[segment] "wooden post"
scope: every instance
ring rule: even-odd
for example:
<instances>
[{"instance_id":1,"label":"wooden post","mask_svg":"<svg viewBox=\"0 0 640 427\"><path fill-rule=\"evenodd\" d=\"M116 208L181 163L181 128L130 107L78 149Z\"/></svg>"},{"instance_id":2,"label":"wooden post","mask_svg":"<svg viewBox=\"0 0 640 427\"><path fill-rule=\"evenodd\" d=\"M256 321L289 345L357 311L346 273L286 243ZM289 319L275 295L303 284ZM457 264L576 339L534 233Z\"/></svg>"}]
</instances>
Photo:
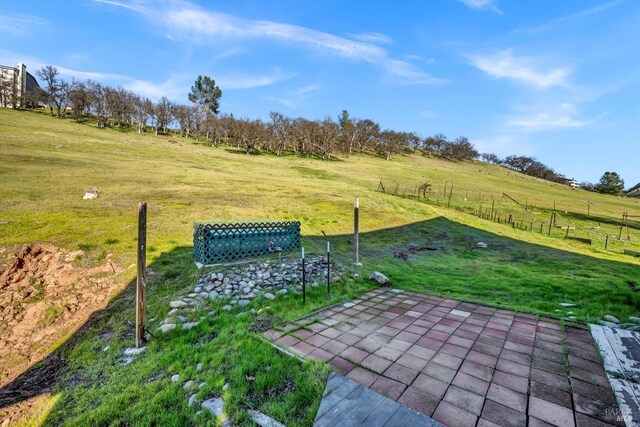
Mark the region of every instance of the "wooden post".
<instances>
[{"instance_id":1,"label":"wooden post","mask_svg":"<svg viewBox=\"0 0 640 427\"><path fill-rule=\"evenodd\" d=\"M493 219L494 207L495 202L492 197L492 203L490 215L490 219Z\"/></svg>"},{"instance_id":2,"label":"wooden post","mask_svg":"<svg viewBox=\"0 0 640 427\"><path fill-rule=\"evenodd\" d=\"M550 234L552 225L554 221L553 222L554 218L554 211L553 213L552 211L549 225L548 234L549 236Z\"/></svg>"},{"instance_id":3,"label":"wooden post","mask_svg":"<svg viewBox=\"0 0 640 427\"><path fill-rule=\"evenodd\" d=\"M567 239L569 234L569 230L570 226L568 224L567 227L565 237L565 239Z\"/></svg>"},{"instance_id":4,"label":"wooden post","mask_svg":"<svg viewBox=\"0 0 640 427\"><path fill-rule=\"evenodd\" d=\"M330 267L330 243L331 242L327 241L327 294L330 295L330 272L331 274Z\"/></svg>"},{"instance_id":5,"label":"wooden post","mask_svg":"<svg viewBox=\"0 0 640 427\"><path fill-rule=\"evenodd\" d=\"M447 182L445 181L444 191L443 193L443 197L446 197L447 187Z\"/></svg>"},{"instance_id":6,"label":"wooden post","mask_svg":"<svg viewBox=\"0 0 640 427\"><path fill-rule=\"evenodd\" d=\"M586 215L590 216L590 202L588 202L587 205L588 210L588 214Z\"/></svg>"},{"instance_id":7,"label":"wooden post","mask_svg":"<svg viewBox=\"0 0 640 427\"><path fill-rule=\"evenodd\" d=\"M543 231L543 227L544 223L541 223L540 226L540 233L544 232Z\"/></svg>"},{"instance_id":8,"label":"wooden post","mask_svg":"<svg viewBox=\"0 0 640 427\"><path fill-rule=\"evenodd\" d=\"M145 321L144 316L145 312L144 307L146 280L146 234L147 212L147 203L141 202L138 206L138 239L137 262L136 302L136 348L143 348L144 340Z\"/></svg>"},{"instance_id":9,"label":"wooden post","mask_svg":"<svg viewBox=\"0 0 640 427\"><path fill-rule=\"evenodd\" d=\"M448 203L447 207L449 208L450 206L452 194L453 189L453 185L452 183L449 194Z\"/></svg>"},{"instance_id":10,"label":"wooden post","mask_svg":"<svg viewBox=\"0 0 640 427\"><path fill-rule=\"evenodd\" d=\"M621 240L622 231L623 229L624 223L626 212L623 212L622 217L621 223L620 227L618 240Z\"/></svg>"},{"instance_id":11,"label":"wooden post","mask_svg":"<svg viewBox=\"0 0 640 427\"><path fill-rule=\"evenodd\" d=\"M512 222L512 216L510 213L508 220L508 224L511 224Z\"/></svg>"},{"instance_id":12,"label":"wooden post","mask_svg":"<svg viewBox=\"0 0 640 427\"><path fill-rule=\"evenodd\" d=\"M361 265L359 261L359 199L356 198L354 206L354 256L356 265Z\"/></svg>"},{"instance_id":13,"label":"wooden post","mask_svg":"<svg viewBox=\"0 0 640 427\"><path fill-rule=\"evenodd\" d=\"M303 300L303 304L307 303L306 302L306 275L305 258L305 254L304 247L302 247L301 250L302 251L301 255L302 259L301 258L302 266L302 284Z\"/></svg>"},{"instance_id":14,"label":"wooden post","mask_svg":"<svg viewBox=\"0 0 640 427\"><path fill-rule=\"evenodd\" d=\"M608 246L609 235L607 233L605 243L605 250L607 250Z\"/></svg>"}]
</instances>

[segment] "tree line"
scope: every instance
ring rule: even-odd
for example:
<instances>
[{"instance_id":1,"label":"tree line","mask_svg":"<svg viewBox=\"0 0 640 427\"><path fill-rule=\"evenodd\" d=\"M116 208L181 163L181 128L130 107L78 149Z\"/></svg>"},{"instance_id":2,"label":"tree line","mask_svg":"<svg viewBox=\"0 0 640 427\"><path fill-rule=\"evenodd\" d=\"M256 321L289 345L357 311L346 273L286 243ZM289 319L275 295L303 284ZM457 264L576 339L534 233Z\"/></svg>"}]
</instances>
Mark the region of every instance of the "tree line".
<instances>
[{"instance_id":1,"label":"tree line","mask_svg":"<svg viewBox=\"0 0 640 427\"><path fill-rule=\"evenodd\" d=\"M139 134L150 130L157 134L174 134L186 138L190 137L218 146L222 144L234 146L248 154L272 153L278 156L288 153L330 160L337 155L376 154L389 160L396 155L415 153L430 157L453 161L480 159L485 162L504 166L525 174L554 182L568 184L566 177L532 157L512 155L502 159L491 153L480 153L464 135L450 141L443 133L422 138L416 133L381 128L380 124L370 119L353 117L344 109L336 119L328 116L320 120L288 117L278 112L271 112L267 121L259 119L237 118L232 114L220 114L219 103L222 92L213 79L206 76L198 76L188 96L193 105L175 104L165 97L155 101L120 87L110 87L92 80L67 82L61 79L57 69L52 66L45 66L36 72L46 87L35 95L34 103L48 105L52 116L64 117L67 110L78 121L92 118L99 127L134 127Z\"/></svg>"}]
</instances>

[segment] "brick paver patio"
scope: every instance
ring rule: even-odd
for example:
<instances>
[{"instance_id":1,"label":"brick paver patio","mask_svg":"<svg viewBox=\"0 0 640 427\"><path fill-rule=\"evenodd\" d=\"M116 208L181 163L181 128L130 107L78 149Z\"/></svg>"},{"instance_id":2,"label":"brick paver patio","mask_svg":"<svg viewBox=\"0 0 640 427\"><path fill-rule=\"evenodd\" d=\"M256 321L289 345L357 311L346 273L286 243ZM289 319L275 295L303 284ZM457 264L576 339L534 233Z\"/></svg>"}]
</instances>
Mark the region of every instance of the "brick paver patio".
<instances>
[{"instance_id":1,"label":"brick paver patio","mask_svg":"<svg viewBox=\"0 0 640 427\"><path fill-rule=\"evenodd\" d=\"M349 378L448 426L584 426L625 425L619 417L618 407L590 333L586 327L576 324L563 327L554 319L416 293L379 288L343 305L333 306L265 334L275 345L301 356L329 362L334 369Z\"/></svg>"}]
</instances>

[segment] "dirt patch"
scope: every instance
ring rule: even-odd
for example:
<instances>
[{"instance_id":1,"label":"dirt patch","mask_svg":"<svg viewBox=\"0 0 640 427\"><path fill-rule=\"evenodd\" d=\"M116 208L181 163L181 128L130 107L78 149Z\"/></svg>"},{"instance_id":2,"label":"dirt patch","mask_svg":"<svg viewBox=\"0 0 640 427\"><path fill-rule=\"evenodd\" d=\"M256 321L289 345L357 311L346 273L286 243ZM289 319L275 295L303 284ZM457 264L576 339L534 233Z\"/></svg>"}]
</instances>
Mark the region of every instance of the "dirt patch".
<instances>
[{"instance_id":1,"label":"dirt patch","mask_svg":"<svg viewBox=\"0 0 640 427\"><path fill-rule=\"evenodd\" d=\"M0 366L0 386L6 385L29 367L40 360L59 343L69 336L86 321L91 313L106 306L112 291L118 288L112 277L121 270L108 260L103 265L92 267L77 267L73 261L85 254L81 251L67 251L50 244L37 244L22 245L4 264L3 269L0 273L0 358L3 362Z\"/></svg>"},{"instance_id":2,"label":"dirt patch","mask_svg":"<svg viewBox=\"0 0 640 427\"><path fill-rule=\"evenodd\" d=\"M265 332L271 329L273 324L279 323L280 319L274 316L268 316L262 317L258 316L260 317L256 317L251 327L250 326L250 331L260 333Z\"/></svg>"}]
</instances>

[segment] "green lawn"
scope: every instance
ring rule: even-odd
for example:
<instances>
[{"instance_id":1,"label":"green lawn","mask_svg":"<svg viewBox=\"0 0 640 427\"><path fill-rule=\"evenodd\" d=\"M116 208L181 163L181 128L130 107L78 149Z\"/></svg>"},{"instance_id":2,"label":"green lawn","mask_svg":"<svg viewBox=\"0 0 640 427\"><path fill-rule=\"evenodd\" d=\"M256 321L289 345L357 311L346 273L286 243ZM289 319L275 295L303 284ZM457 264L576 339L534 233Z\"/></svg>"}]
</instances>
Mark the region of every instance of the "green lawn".
<instances>
[{"instance_id":1,"label":"green lawn","mask_svg":"<svg viewBox=\"0 0 640 427\"><path fill-rule=\"evenodd\" d=\"M278 352L248 329L253 319L221 313L187 332L176 331L152 339L145 354L125 368L116 363L124 348L132 346L133 296L137 203L143 200L149 204L148 261L159 277L148 285L148 313L152 330L165 317L172 295L194 285L198 275L191 258L192 222L268 219L301 220L304 245L310 254L322 250L328 234L337 261L351 263L352 200L358 196L361 206L362 279L340 285L328 300L321 287L315 289L304 307L298 297L254 304L285 320L293 320L320 307L343 300L372 288L365 276L377 269L389 276L393 286L487 304L560 317L558 302L577 303L572 310L581 321L594 321L609 313L621 318L640 313L640 260L620 253L625 249L640 250L640 230L631 228L631 243L612 239L606 252L601 241L606 234L617 235L617 225L602 220L599 226L584 216L585 201L591 201L590 216L603 219L619 216L622 211L640 212L640 201L600 195L553 184L480 163L453 163L407 155L388 161L372 156L356 156L329 162L290 156L247 156L230 147L213 148L174 136L142 135L51 118L38 113L4 110L0 112L0 223L0 246L12 249L16 244L41 241L87 252L86 262L100 262L109 254L125 270L117 279L128 288L113 299L108 309L94 313L86 328L72 336L66 335L51 361L64 354L67 364L51 393L24 421L52 425L179 425L212 422L187 406L186 392L168 379L175 374L207 383L198 393L200 399L222 394L237 425L249 425L245 409L256 408L289 425L311 425L319 401L328 367L315 361L302 363ZM501 210L524 223L547 221L549 204L556 200L560 224L577 224L576 235L594 238L594 246L563 240L564 231L554 228L551 235L494 223L452 208L476 210L493 195ZM379 181L401 183L408 188L429 180L435 184L454 183L453 207L449 210L439 194L439 205L375 191ZM438 250L410 254L407 262L393 257L393 252L408 252L409 245L436 246ZM502 192L537 207L525 210L499 197ZM97 186L102 197L91 201L81 200L87 186ZM457 188L484 193L466 199ZM474 249L479 240L488 244L487 249ZM194 371L198 361L206 367L199 374Z\"/></svg>"}]
</instances>

